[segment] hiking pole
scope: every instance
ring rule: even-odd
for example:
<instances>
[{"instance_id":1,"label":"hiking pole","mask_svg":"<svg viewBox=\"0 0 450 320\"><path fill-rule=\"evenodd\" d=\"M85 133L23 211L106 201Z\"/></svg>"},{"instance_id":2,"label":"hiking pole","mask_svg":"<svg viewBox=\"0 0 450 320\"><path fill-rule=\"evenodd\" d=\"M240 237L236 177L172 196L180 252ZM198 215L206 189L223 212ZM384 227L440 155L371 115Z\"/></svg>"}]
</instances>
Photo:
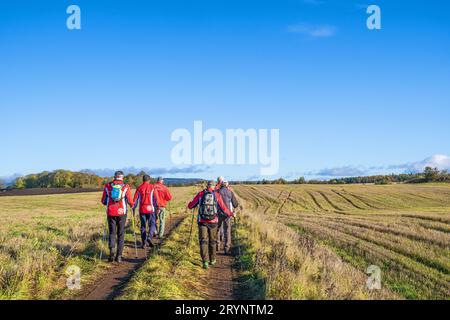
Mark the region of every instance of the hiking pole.
<instances>
[{"instance_id":1,"label":"hiking pole","mask_svg":"<svg viewBox=\"0 0 450 320\"><path fill-rule=\"evenodd\" d=\"M241 256L240 246L239 242L237 229L238 227L238 223L236 217L237 216L233 216L234 228L233 227L234 231L234 236L238 250L238 256Z\"/></svg>"},{"instance_id":2,"label":"hiking pole","mask_svg":"<svg viewBox=\"0 0 450 320\"><path fill-rule=\"evenodd\" d=\"M103 224L103 233L101 245L100 250L100 255L99 259L102 260L103 252L103 246L106 241L106 232L107 226L106 228L106 224L107 223Z\"/></svg>"},{"instance_id":3,"label":"hiking pole","mask_svg":"<svg viewBox=\"0 0 450 320\"><path fill-rule=\"evenodd\" d=\"M138 256L137 243L137 239L135 227L135 208L133 208L132 211L133 212L132 217L132 227L134 235L135 254L135 257L137 260Z\"/></svg>"},{"instance_id":4,"label":"hiking pole","mask_svg":"<svg viewBox=\"0 0 450 320\"><path fill-rule=\"evenodd\" d=\"M169 226L172 226L171 221L171 205L169 200L168 204L168 208L169 222Z\"/></svg>"},{"instance_id":5,"label":"hiking pole","mask_svg":"<svg viewBox=\"0 0 450 320\"><path fill-rule=\"evenodd\" d=\"M189 247L191 240L193 230L193 226L195 213L195 209L192 209L192 219L191 223L190 232L188 240L187 247Z\"/></svg>"}]
</instances>

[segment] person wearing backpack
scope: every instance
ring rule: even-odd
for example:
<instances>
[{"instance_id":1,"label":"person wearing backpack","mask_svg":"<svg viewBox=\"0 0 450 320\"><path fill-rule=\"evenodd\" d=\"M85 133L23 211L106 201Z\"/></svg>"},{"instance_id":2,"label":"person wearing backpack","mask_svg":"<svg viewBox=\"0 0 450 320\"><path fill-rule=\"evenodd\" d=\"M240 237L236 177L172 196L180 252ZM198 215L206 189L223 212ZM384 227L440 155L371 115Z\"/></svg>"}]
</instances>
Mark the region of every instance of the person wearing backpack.
<instances>
[{"instance_id":1,"label":"person wearing backpack","mask_svg":"<svg viewBox=\"0 0 450 320\"><path fill-rule=\"evenodd\" d=\"M221 194L214 190L214 181L209 181L206 189L198 193L188 205L188 209L193 209L198 206L198 217L197 219L199 231L200 252L204 269L208 269L209 265L214 266L216 263L216 246L217 228L219 220L218 215L219 210L220 210L232 217L232 212L227 207L222 199Z\"/></svg>"},{"instance_id":2,"label":"person wearing backpack","mask_svg":"<svg viewBox=\"0 0 450 320\"><path fill-rule=\"evenodd\" d=\"M143 183L136 189L133 200L134 203L133 210L139 205L139 209L141 229L141 248L145 248L146 243L151 247L155 246L152 241L153 236L156 230L156 214L158 199L158 194L155 189L154 185L150 184L150 179L151 179L149 175L143 175Z\"/></svg>"},{"instance_id":3,"label":"person wearing backpack","mask_svg":"<svg viewBox=\"0 0 450 320\"><path fill-rule=\"evenodd\" d=\"M114 175L114 180L106 184L103 193L101 201L106 207L107 218L109 233L109 247L110 253L109 258L109 262L114 261L114 250L116 246L116 240L117 242L117 250L115 258L115 262L122 262L122 256L124 244L125 226L128 210L127 205L133 206L133 200L131 196L130 186L123 181L124 175L122 171L117 171Z\"/></svg>"},{"instance_id":4,"label":"person wearing backpack","mask_svg":"<svg viewBox=\"0 0 450 320\"><path fill-rule=\"evenodd\" d=\"M222 240L224 243L224 254L227 255L230 253L232 241L231 230L231 216L227 213L220 209L218 214L219 218L218 229L219 234L218 235L217 249L218 251ZM234 211L239 205L234 193L229 185L228 181L223 180L220 188L218 191L225 204L230 212L234 212ZM223 234L221 235L221 231Z\"/></svg>"},{"instance_id":5,"label":"person wearing backpack","mask_svg":"<svg viewBox=\"0 0 450 320\"><path fill-rule=\"evenodd\" d=\"M172 196L169 190L164 184L164 180L162 177L158 177L157 182L155 185L155 189L158 197L157 212L159 223L158 237L161 239L163 238L165 229L165 216L167 203L172 200Z\"/></svg>"}]
</instances>

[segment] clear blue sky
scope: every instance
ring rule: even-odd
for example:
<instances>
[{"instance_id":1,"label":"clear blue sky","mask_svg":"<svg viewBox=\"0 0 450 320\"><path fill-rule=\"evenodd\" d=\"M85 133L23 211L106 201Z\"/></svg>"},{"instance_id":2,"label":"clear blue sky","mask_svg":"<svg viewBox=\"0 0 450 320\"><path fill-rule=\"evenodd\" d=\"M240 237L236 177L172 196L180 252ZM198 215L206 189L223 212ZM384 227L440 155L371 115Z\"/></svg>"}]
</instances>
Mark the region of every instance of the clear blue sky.
<instances>
[{"instance_id":1,"label":"clear blue sky","mask_svg":"<svg viewBox=\"0 0 450 320\"><path fill-rule=\"evenodd\" d=\"M207 128L280 128L280 176L315 175L324 169L385 167L413 163L437 154L450 155L450 1L407 1L269 0L203 0L89 1L85 0L23 1L0 1L0 102L2 137L0 144L0 176L61 168L74 170L130 167L172 167L170 153L174 143L170 141L171 132L178 128L192 129L194 120L202 120ZM206 172L183 176L215 176L221 173L235 179L258 175L260 166L214 166ZM366 28L366 6L374 2L382 9L382 31L371 31ZM80 5L82 29L70 31L66 28L66 7L71 4ZM110 137L118 129L122 135L113 144Z\"/></svg>"}]
</instances>

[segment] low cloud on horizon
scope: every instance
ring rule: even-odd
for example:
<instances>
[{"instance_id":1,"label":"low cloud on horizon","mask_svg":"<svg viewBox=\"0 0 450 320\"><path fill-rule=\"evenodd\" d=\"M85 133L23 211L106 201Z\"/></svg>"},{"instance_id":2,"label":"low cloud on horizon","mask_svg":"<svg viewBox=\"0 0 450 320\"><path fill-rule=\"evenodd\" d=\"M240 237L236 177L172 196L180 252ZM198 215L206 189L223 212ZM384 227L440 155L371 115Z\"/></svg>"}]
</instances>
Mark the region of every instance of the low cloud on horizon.
<instances>
[{"instance_id":1,"label":"low cloud on horizon","mask_svg":"<svg viewBox=\"0 0 450 320\"><path fill-rule=\"evenodd\" d=\"M437 168L440 170L450 170L450 156L437 154L420 161L394 165L384 166L362 167L364 166L348 166L328 168L312 171L305 173L306 176L316 176L326 178L333 178L346 177L361 176L382 174L401 173L415 173L422 172L427 167Z\"/></svg>"},{"instance_id":2,"label":"low cloud on horizon","mask_svg":"<svg viewBox=\"0 0 450 320\"><path fill-rule=\"evenodd\" d=\"M207 166L196 166L180 167L162 168L134 167L132 166L123 168L115 169L106 168L102 169L84 169L79 171L84 172L93 173L102 177L108 177L113 176L115 171L120 170L127 174L137 174L143 171L152 176L166 175L185 174L194 174L208 172L211 168Z\"/></svg>"}]
</instances>

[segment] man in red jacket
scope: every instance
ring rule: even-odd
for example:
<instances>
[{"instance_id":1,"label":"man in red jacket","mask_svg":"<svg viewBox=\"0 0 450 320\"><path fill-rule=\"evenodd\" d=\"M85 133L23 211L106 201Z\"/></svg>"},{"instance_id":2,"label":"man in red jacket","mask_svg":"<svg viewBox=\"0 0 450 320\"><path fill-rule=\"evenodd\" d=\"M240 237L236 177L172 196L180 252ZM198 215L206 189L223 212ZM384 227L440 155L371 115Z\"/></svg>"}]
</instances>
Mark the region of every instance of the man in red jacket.
<instances>
[{"instance_id":1,"label":"man in red jacket","mask_svg":"<svg viewBox=\"0 0 450 320\"><path fill-rule=\"evenodd\" d=\"M223 201L220 193L214 190L214 181L209 181L206 189L198 193L188 205L189 210L199 206L198 215L199 238L200 246L200 252L203 263L203 268L208 269L209 265L216 265L216 248L217 226L219 221L218 214L219 210L232 217L232 214Z\"/></svg>"},{"instance_id":2,"label":"man in red jacket","mask_svg":"<svg viewBox=\"0 0 450 320\"><path fill-rule=\"evenodd\" d=\"M133 206L133 201L131 197L130 186L123 181L124 175L122 171L117 171L114 176L114 180L106 184L103 193L101 201L106 207L107 218L109 230L109 248L110 252L109 259L111 263L114 259L114 249L116 245L116 237L117 239L117 251L115 261L120 263L122 260L122 256L124 244L125 225L127 217L127 212L128 210L127 205Z\"/></svg>"},{"instance_id":3,"label":"man in red jacket","mask_svg":"<svg viewBox=\"0 0 450 320\"><path fill-rule=\"evenodd\" d=\"M158 199L158 195L154 187L154 185L150 184L150 175L143 175L143 183L139 186L135 192L133 200L134 204L133 210L139 205L140 220L141 228L141 247L145 248L146 241L150 247L154 247L152 240L154 234L156 229L156 214ZM147 225L148 227L148 235L147 232Z\"/></svg>"},{"instance_id":4,"label":"man in red jacket","mask_svg":"<svg viewBox=\"0 0 450 320\"><path fill-rule=\"evenodd\" d=\"M163 238L165 229L165 216L167 203L172 200L172 196L169 190L164 184L164 180L162 177L158 177L157 182L155 185L155 189L158 197L158 207L157 214L159 222L159 229L158 236L161 240Z\"/></svg>"}]
</instances>

